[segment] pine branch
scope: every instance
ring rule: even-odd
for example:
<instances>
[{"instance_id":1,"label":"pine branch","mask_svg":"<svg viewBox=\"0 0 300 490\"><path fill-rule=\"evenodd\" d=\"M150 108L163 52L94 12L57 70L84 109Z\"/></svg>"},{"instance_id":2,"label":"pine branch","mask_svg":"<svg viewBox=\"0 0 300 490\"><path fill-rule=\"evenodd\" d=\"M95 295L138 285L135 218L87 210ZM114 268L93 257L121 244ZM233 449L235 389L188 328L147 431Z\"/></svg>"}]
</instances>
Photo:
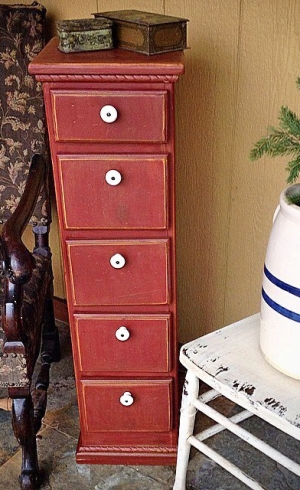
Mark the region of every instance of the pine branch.
<instances>
[{"instance_id":1,"label":"pine branch","mask_svg":"<svg viewBox=\"0 0 300 490\"><path fill-rule=\"evenodd\" d=\"M250 158L252 161L257 160L264 155L267 155L271 157L286 156L292 156L293 158L288 164L286 168L288 172L287 183L293 183L300 176L300 121L296 114L285 106L282 106L279 115L279 127L270 127L268 135L260 139L254 146L250 153ZM299 87L300 85L300 77L299 79Z\"/></svg>"},{"instance_id":2,"label":"pine branch","mask_svg":"<svg viewBox=\"0 0 300 490\"><path fill-rule=\"evenodd\" d=\"M285 130L277 128L271 127L269 130L269 134L258 141L254 146L250 153L250 160L256 160L260 158L264 155L267 155L272 157L283 156L295 155L300 154L300 138L295 138L292 134L292 136Z\"/></svg>"},{"instance_id":3,"label":"pine branch","mask_svg":"<svg viewBox=\"0 0 300 490\"><path fill-rule=\"evenodd\" d=\"M300 132L300 121L297 116L295 112L291 111L288 107L282 105L279 116L280 126L282 129L287 131L292 135L298 136L299 138Z\"/></svg>"},{"instance_id":4,"label":"pine branch","mask_svg":"<svg viewBox=\"0 0 300 490\"><path fill-rule=\"evenodd\" d=\"M300 154L296 159L289 162L286 168L289 174L287 179L287 183L290 184L294 183L298 178L300 173Z\"/></svg>"},{"instance_id":5,"label":"pine branch","mask_svg":"<svg viewBox=\"0 0 300 490\"><path fill-rule=\"evenodd\" d=\"M284 156L292 157L292 160L288 162L286 169L288 172L287 183L291 184L299 178L300 172L300 120L297 115L286 106L282 106L278 117L279 123L279 127L270 127L268 131L268 135L262 138L255 144L250 153L250 159L253 161L257 160L266 154L271 157ZM298 77L296 82L298 90L300 88L300 77ZM295 197L297 205L300 205L300 198Z\"/></svg>"},{"instance_id":6,"label":"pine branch","mask_svg":"<svg viewBox=\"0 0 300 490\"><path fill-rule=\"evenodd\" d=\"M299 206L300 206L300 195L298 192L297 194L289 196L286 196L287 200L289 204L293 204Z\"/></svg>"}]
</instances>

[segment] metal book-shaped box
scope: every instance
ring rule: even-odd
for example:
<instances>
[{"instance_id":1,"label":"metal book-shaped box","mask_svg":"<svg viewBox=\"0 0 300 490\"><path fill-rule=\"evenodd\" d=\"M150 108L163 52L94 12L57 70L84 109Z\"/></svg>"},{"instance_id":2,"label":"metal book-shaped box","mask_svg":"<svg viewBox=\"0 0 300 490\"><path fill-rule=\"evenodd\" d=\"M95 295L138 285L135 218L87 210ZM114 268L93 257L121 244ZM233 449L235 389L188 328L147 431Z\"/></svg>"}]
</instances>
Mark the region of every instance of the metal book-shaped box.
<instances>
[{"instance_id":1,"label":"metal book-shaped box","mask_svg":"<svg viewBox=\"0 0 300 490\"><path fill-rule=\"evenodd\" d=\"M182 50L187 47L187 19L175 17L135 10L122 10L118 11L114 11L97 13L93 14L96 18L105 18L113 21L113 33L114 45L119 48L147 54L149 55L154 54Z\"/></svg>"}]
</instances>

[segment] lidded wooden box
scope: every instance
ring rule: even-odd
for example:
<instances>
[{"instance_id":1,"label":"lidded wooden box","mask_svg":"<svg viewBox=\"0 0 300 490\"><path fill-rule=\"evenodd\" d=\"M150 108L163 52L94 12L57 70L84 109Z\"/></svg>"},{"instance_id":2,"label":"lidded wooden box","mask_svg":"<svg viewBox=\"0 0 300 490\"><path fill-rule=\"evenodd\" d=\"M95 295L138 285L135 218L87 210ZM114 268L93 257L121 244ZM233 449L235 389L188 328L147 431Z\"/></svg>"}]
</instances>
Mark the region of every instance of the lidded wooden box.
<instances>
[{"instance_id":1,"label":"lidded wooden box","mask_svg":"<svg viewBox=\"0 0 300 490\"><path fill-rule=\"evenodd\" d=\"M113 21L113 35L115 47L151 55L165 52L182 50L187 47L187 19L175 17L135 10L121 10L92 14L97 18L103 17Z\"/></svg>"}]
</instances>

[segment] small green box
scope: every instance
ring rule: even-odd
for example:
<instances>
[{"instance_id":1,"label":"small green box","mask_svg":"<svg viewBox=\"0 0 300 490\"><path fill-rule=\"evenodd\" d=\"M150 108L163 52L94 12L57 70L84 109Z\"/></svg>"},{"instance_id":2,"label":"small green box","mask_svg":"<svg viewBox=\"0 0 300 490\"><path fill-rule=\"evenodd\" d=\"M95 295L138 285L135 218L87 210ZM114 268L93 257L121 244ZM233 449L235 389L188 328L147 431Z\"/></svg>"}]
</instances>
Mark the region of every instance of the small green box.
<instances>
[{"instance_id":1,"label":"small green box","mask_svg":"<svg viewBox=\"0 0 300 490\"><path fill-rule=\"evenodd\" d=\"M59 37L59 42L58 49L63 52L68 53L72 52L89 51L112 49L113 47L112 30L113 23L110 19L99 18L97 19L87 19L67 20L57 21L56 25Z\"/></svg>"}]
</instances>

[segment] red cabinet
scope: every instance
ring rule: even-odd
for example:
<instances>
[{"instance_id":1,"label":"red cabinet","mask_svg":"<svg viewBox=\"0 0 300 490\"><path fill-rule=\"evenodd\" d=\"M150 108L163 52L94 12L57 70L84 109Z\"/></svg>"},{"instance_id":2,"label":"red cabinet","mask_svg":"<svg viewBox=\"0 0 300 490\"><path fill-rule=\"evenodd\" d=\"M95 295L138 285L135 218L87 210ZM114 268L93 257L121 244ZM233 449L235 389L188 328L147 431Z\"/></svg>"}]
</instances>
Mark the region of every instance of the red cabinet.
<instances>
[{"instance_id":1,"label":"red cabinet","mask_svg":"<svg viewBox=\"0 0 300 490\"><path fill-rule=\"evenodd\" d=\"M138 464L175 464L177 450L178 404L175 244L174 90L174 84L183 70L183 55L179 52L150 56L117 50L70 54L66 55L57 49L57 39L53 39L31 64L30 69L43 84L57 201L78 400L80 423L80 435L77 451L77 461L81 463Z\"/></svg>"}]
</instances>

